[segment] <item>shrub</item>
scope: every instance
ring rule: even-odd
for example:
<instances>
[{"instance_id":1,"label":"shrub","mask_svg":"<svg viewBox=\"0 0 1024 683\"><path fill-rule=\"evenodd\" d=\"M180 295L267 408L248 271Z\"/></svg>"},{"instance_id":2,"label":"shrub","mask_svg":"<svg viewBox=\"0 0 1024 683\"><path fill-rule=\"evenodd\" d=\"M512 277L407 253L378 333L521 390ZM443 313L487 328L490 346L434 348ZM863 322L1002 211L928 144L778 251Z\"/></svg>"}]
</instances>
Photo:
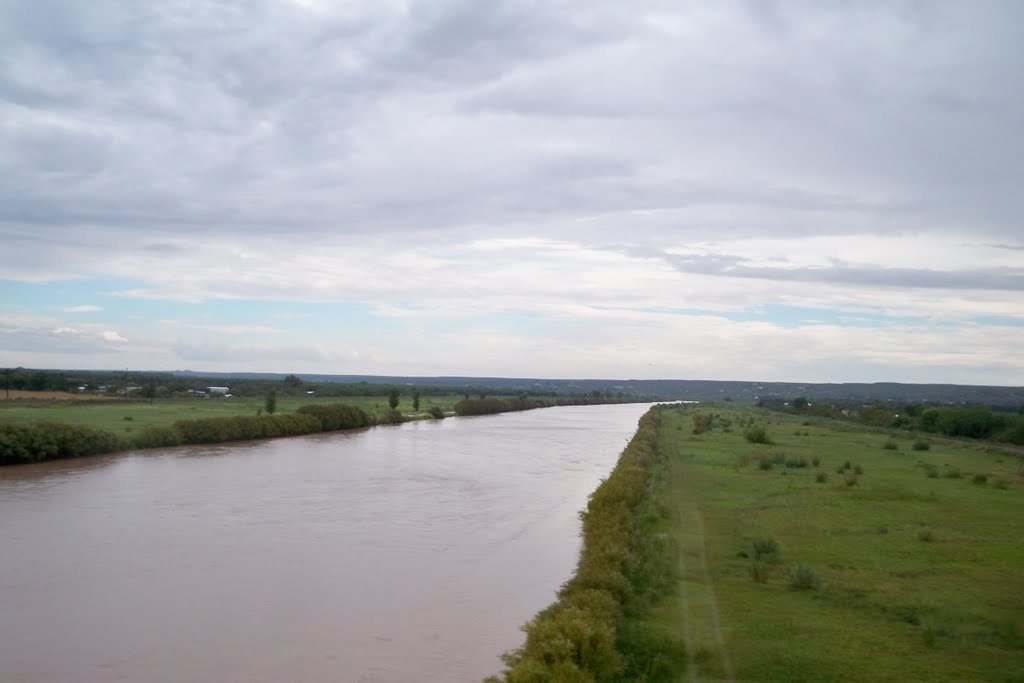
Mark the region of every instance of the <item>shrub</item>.
<instances>
[{"instance_id":1,"label":"shrub","mask_svg":"<svg viewBox=\"0 0 1024 683\"><path fill-rule=\"evenodd\" d=\"M993 484L995 488L999 489L1004 490L1008 489L1010 487L1010 483L1007 479L1001 478L996 480Z\"/></svg>"},{"instance_id":2,"label":"shrub","mask_svg":"<svg viewBox=\"0 0 1024 683\"><path fill-rule=\"evenodd\" d=\"M922 440L918 440L913 443L912 449L916 451L925 451L930 450L931 446L929 442Z\"/></svg>"},{"instance_id":3,"label":"shrub","mask_svg":"<svg viewBox=\"0 0 1024 683\"><path fill-rule=\"evenodd\" d=\"M972 482L977 485L982 485L986 484L988 479L987 475L983 474L977 474L972 478Z\"/></svg>"},{"instance_id":4,"label":"shrub","mask_svg":"<svg viewBox=\"0 0 1024 683\"><path fill-rule=\"evenodd\" d=\"M494 414L508 411L512 409L510 405L501 399L493 398L481 398L479 399L467 399L461 400L455 404L454 409L457 415L463 416L468 415L477 415Z\"/></svg>"},{"instance_id":5,"label":"shrub","mask_svg":"<svg viewBox=\"0 0 1024 683\"><path fill-rule=\"evenodd\" d=\"M848 487L853 487L858 484L858 480L856 476L846 476L845 485Z\"/></svg>"},{"instance_id":6,"label":"shrub","mask_svg":"<svg viewBox=\"0 0 1024 683\"><path fill-rule=\"evenodd\" d=\"M713 417L713 413L698 413L694 418L693 434L699 435L712 428Z\"/></svg>"},{"instance_id":7,"label":"shrub","mask_svg":"<svg viewBox=\"0 0 1024 683\"><path fill-rule=\"evenodd\" d=\"M767 563L758 560L754 560L749 567L749 572L752 580L756 583L766 583L768 579L769 568Z\"/></svg>"},{"instance_id":8,"label":"shrub","mask_svg":"<svg viewBox=\"0 0 1024 683\"><path fill-rule=\"evenodd\" d=\"M819 483L826 483L828 478L826 473L822 472L818 472L816 476L816 481Z\"/></svg>"},{"instance_id":9,"label":"shrub","mask_svg":"<svg viewBox=\"0 0 1024 683\"><path fill-rule=\"evenodd\" d=\"M296 414L312 416L319 421L321 431L331 431L364 427L370 425L370 416L359 407L340 403L334 404L317 404L303 406L296 410Z\"/></svg>"},{"instance_id":10,"label":"shrub","mask_svg":"<svg viewBox=\"0 0 1024 683\"><path fill-rule=\"evenodd\" d=\"M183 442L183 438L180 432L176 428L172 427L148 426L133 436L132 440L136 448L143 449L180 446Z\"/></svg>"},{"instance_id":11,"label":"shrub","mask_svg":"<svg viewBox=\"0 0 1024 683\"><path fill-rule=\"evenodd\" d=\"M778 543L773 539L756 539L752 542L753 558L756 561L762 561L776 563L780 561L780 549Z\"/></svg>"},{"instance_id":12,"label":"shrub","mask_svg":"<svg viewBox=\"0 0 1024 683\"><path fill-rule=\"evenodd\" d=\"M615 676L615 680L658 681L673 681L686 669L687 657L684 641L675 633L661 628L657 628L630 620L622 624L617 633L617 649L627 655L625 669Z\"/></svg>"},{"instance_id":13,"label":"shrub","mask_svg":"<svg viewBox=\"0 0 1024 683\"><path fill-rule=\"evenodd\" d=\"M182 435L182 443L189 444L216 443L221 442L290 436L313 433L321 431L321 421L312 415L302 414L268 415L258 416L236 416L177 421L173 427Z\"/></svg>"},{"instance_id":14,"label":"shrub","mask_svg":"<svg viewBox=\"0 0 1024 683\"><path fill-rule=\"evenodd\" d=\"M929 529L923 529L918 534L918 540L925 542L933 542L935 539L934 533Z\"/></svg>"},{"instance_id":15,"label":"shrub","mask_svg":"<svg viewBox=\"0 0 1024 683\"><path fill-rule=\"evenodd\" d=\"M771 444L773 442L762 425L758 425L749 428L744 432L744 436L747 441L751 443L762 444Z\"/></svg>"},{"instance_id":16,"label":"shrub","mask_svg":"<svg viewBox=\"0 0 1024 683\"><path fill-rule=\"evenodd\" d=\"M856 465L853 469L854 474L857 475L861 475L863 474L863 470L861 466L860 465Z\"/></svg>"},{"instance_id":17,"label":"shrub","mask_svg":"<svg viewBox=\"0 0 1024 683\"><path fill-rule=\"evenodd\" d=\"M963 477L963 472L957 468L953 467L946 471L944 477L954 479L959 479Z\"/></svg>"},{"instance_id":18,"label":"shrub","mask_svg":"<svg viewBox=\"0 0 1024 683\"><path fill-rule=\"evenodd\" d=\"M766 455L761 455L758 460L758 465L759 469L767 471L772 469L773 464L770 458Z\"/></svg>"},{"instance_id":19,"label":"shrub","mask_svg":"<svg viewBox=\"0 0 1024 683\"><path fill-rule=\"evenodd\" d=\"M821 462L821 460L819 456L813 456L811 461L813 466L816 467L820 466Z\"/></svg>"},{"instance_id":20,"label":"shrub","mask_svg":"<svg viewBox=\"0 0 1024 683\"><path fill-rule=\"evenodd\" d=\"M794 590L813 590L819 587L819 580L815 572L809 567L802 565L798 565L791 570L789 585Z\"/></svg>"},{"instance_id":21,"label":"shrub","mask_svg":"<svg viewBox=\"0 0 1024 683\"><path fill-rule=\"evenodd\" d=\"M939 476L939 472L937 468L933 466L928 466L926 469L926 476L929 478L936 478Z\"/></svg>"},{"instance_id":22,"label":"shrub","mask_svg":"<svg viewBox=\"0 0 1024 683\"><path fill-rule=\"evenodd\" d=\"M380 416L380 421L385 424L399 424L404 423L405 419L401 412L395 409L390 409Z\"/></svg>"},{"instance_id":23,"label":"shrub","mask_svg":"<svg viewBox=\"0 0 1024 683\"><path fill-rule=\"evenodd\" d=\"M428 411L432 418L437 419L443 419L445 416L444 410L439 406L432 406Z\"/></svg>"},{"instance_id":24,"label":"shrub","mask_svg":"<svg viewBox=\"0 0 1024 683\"><path fill-rule=\"evenodd\" d=\"M895 441L890 439L883 444L883 448L887 450L898 450L898 445Z\"/></svg>"},{"instance_id":25,"label":"shrub","mask_svg":"<svg viewBox=\"0 0 1024 683\"><path fill-rule=\"evenodd\" d=\"M72 458L124 450L130 445L123 438L114 433L81 426L57 423L40 422L26 425L0 424L0 464L14 464L32 462L39 462L52 459Z\"/></svg>"}]
</instances>

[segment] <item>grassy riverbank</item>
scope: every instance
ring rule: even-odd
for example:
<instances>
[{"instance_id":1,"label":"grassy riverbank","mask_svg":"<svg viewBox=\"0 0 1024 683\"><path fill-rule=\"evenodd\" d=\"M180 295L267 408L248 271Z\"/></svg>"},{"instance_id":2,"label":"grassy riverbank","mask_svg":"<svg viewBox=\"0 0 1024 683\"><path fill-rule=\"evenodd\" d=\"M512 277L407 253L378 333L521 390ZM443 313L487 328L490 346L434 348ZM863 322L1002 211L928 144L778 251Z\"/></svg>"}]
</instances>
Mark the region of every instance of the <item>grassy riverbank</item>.
<instances>
[{"instance_id":1,"label":"grassy riverbank","mask_svg":"<svg viewBox=\"0 0 1024 683\"><path fill-rule=\"evenodd\" d=\"M0 401L0 423L22 424L42 421L76 425L112 432L127 438L147 427L167 427L178 421L219 417L252 416L264 410L265 398L226 398L133 400L36 400ZM332 404L340 402L358 407L374 418L383 419L389 410L388 397L293 397L278 395L277 400L277 414L293 413L303 406ZM450 415L461 396L425 396L421 398L419 411L413 411L411 399L404 397L398 408L408 417L418 413L427 413L435 405Z\"/></svg>"},{"instance_id":2,"label":"grassy riverbank","mask_svg":"<svg viewBox=\"0 0 1024 683\"><path fill-rule=\"evenodd\" d=\"M1024 466L1017 455L965 444L892 435L867 429L723 405L655 408L603 487L616 485L620 469L632 471L647 461L643 500L616 504L619 515L628 514L628 534L584 527L585 548L576 577L563 588L558 601L526 625L526 645L510 655L505 680L898 681L1024 681L1024 544L1019 533L1024 504ZM585 637L594 607L581 606L574 621L566 618L583 587L594 592L609 589L587 578L588 554L622 559L614 602L591 592L591 603L607 604L617 648L600 670L586 664L596 641ZM646 589L670 579L672 590ZM591 499L591 508L605 497L600 488ZM636 561L645 551L653 562Z\"/></svg>"}]
</instances>

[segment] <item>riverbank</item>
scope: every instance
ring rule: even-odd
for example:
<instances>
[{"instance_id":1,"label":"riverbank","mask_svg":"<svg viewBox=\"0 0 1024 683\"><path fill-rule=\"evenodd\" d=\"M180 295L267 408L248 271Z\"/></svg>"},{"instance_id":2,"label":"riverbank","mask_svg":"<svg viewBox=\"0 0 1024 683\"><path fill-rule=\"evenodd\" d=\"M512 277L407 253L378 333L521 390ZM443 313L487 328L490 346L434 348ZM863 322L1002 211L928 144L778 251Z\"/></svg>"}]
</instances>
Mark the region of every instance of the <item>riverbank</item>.
<instances>
[{"instance_id":1,"label":"riverbank","mask_svg":"<svg viewBox=\"0 0 1024 683\"><path fill-rule=\"evenodd\" d=\"M8 404L0 408L0 466L78 457L131 450L284 437L381 425L390 425L418 419L441 419L454 415L482 415L558 406L609 404L623 401L593 397L566 397L555 399L537 399L515 396L457 400L451 397L423 397L411 413L391 408L377 397L357 397L342 403L306 398L280 399L281 410L273 414L263 414L264 401L254 399L223 399L83 402L38 402L27 404Z\"/></svg>"},{"instance_id":2,"label":"riverbank","mask_svg":"<svg viewBox=\"0 0 1024 683\"><path fill-rule=\"evenodd\" d=\"M669 523L668 511L661 501L667 482L667 460L658 443L664 407L655 406L640 419L638 429L610 474L592 494L585 512L581 513L583 545L575 574L559 591L557 600L522 627L526 637L524 645L503 655L508 670L489 681L561 681L660 680L684 667L685 649L679 633L659 623L651 607L670 593L676 583L676 550L671 538L660 531Z\"/></svg>"},{"instance_id":3,"label":"riverbank","mask_svg":"<svg viewBox=\"0 0 1024 683\"><path fill-rule=\"evenodd\" d=\"M576 576L563 587L558 600L527 624L525 645L505 656L509 669L497 680L646 681L705 680L738 681L899 681L1024 680L1024 549L1017 526L1024 506L1024 471L1020 458L966 444L818 423L750 408L719 406L656 406L646 417L613 473L593 495L584 520L584 547ZM586 522L606 518L609 501L614 524Z\"/></svg>"}]
</instances>

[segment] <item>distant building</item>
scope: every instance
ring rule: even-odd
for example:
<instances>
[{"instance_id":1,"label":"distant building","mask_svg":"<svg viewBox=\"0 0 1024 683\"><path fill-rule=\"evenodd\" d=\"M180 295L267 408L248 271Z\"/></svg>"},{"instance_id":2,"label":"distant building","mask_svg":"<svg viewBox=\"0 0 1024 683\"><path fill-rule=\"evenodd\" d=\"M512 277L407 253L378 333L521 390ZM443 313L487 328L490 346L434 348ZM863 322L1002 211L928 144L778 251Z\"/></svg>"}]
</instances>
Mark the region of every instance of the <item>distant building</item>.
<instances>
[{"instance_id":1,"label":"distant building","mask_svg":"<svg viewBox=\"0 0 1024 683\"><path fill-rule=\"evenodd\" d=\"M211 386L206 387L207 391L210 395L227 395L230 391L229 387Z\"/></svg>"}]
</instances>

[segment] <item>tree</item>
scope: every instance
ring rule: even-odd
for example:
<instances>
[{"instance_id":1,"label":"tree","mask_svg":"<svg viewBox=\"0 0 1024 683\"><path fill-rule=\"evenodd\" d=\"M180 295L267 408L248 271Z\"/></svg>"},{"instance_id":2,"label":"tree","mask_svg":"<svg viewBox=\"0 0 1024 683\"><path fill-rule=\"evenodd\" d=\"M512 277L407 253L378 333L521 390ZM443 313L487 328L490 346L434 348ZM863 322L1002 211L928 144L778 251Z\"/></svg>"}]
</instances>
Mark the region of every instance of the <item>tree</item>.
<instances>
[{"instance_id":1,"label":"tree","mask_svg":"<svg viewBox=\"0 0 1024 683\"><path fill-rule=\"evenodd\" d=\"M413 401L413 409L418 412L420 408L420 402L421 394L419 390L415 390L412 397Z\"/></svg>"},{"instance_id":2,"label":"tree","mask_svg":"<svg viewBox=\"0 0 1024 683\"><path fill-rule=\"evenodd\" d=\"M793 402L793 406L795 410L800 411L808 407L808 401L806 397L796 397Z\"/></svg>"},{"instance_id":3,"label":"tree","mask_svg":"<svg viewBox=\"0 0 1024 683\"><path fill-rule=\"evenodd\" d=\"M393 410L397 409L400 401L400 393L398 387L392 387L389 392L389 398L388 400L390 408Z\"/></svg>"},{"instance_id":4,"label":"tree","mask_svg":"<svg viewBox=\"0 0 1024 683\"><path fill-rule=\"evenodd\" d=\"M283 384L286 389L296 389L301 388L302 384L302 380L294 374L289 374L283 379Z\"/></svg>"},{"instance_id":5,"label":"tree","mask_svg":"<svg viewBox=\"0 0 1024 683\"><path fill-rule=\"evenodd\" d=\"M265 404L265 409L268 414L274 414L276 411L277 403L276 390L272 388L266 393Z\"/></svg>"}]
</instances>

